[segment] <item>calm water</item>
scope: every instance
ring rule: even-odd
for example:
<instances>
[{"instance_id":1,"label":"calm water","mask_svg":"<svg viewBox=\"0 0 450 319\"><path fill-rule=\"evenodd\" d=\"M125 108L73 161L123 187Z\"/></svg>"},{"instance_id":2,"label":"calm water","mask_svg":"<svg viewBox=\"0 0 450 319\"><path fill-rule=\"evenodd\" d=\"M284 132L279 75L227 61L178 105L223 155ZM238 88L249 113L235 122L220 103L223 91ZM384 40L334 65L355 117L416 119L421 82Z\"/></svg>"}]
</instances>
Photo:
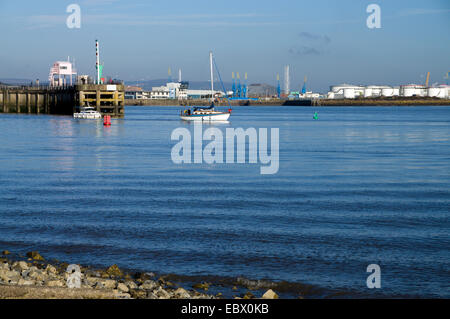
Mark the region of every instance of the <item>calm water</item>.
<instances>
[{"instance_id":1,"label":"calm water","mask_svg":"<svg viewBox=\"0 0 450 319\"><path fill-rule=\"evenodd\" d=\"M308 284L320 291L318 296L328 296L337 290L350 297L367 296L450 297L450 107L360 108L318 108L319 121L312 120L315 109L298 107L235 107L230 124L215 126L223 130L229 127L280 128L280 169L278 175L260 176L260 164L208 165L176 165L172 163L170 134L177 126L193 129L192 125L178 121L177 107L127 107L125 120L114 120L110 129L97 122L74 120L70 117L0 114L0 248L22 253L37 249L45 256L69 262L105 266L115 263L124 268L192 276L243 277ZM366 288L366 267L373 263L381 265L383 288L376 292Z\"/></svg>"}]
</instances>

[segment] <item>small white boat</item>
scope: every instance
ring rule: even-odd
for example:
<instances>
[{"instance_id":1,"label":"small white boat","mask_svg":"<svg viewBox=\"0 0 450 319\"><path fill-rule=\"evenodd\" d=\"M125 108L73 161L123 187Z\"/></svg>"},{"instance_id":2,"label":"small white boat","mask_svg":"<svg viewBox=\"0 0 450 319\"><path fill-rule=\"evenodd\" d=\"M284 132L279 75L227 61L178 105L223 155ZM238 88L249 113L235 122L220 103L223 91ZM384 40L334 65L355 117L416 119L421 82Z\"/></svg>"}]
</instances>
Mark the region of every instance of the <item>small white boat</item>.
<instances>
[{"instance_id":1,"label":"small white boat","mask_svg":"<svg viewBox=\"0 0 450 319\"><path fill-rule=\"evenodd\" d=\"M196 107L192 110L190 109L182 111L180 116L182 120L191 121L227 121L232 113L230 112L220 112L214 110L214 104L208 108L204 108Z\"/></svg>"},{"instance_id":2,"label":"small white boat","mask_svg":"<svg viewBox=\"0 0 450 319\"><path fill-rule=\"evenodd\" d=\"M74 113L73 116L74 118L83 119L101 119L102 117L101 113L96 111L94 107L84 107L78 113Z\"/></svg>"},{"instance_id":3,"label":"small white boat","mask_svg":"<svg viewBox=\"0 0 450 319\"><path fill-rule=\"evenodd\" d=\"M210 51L210 62L211 84L211 106L207 107L193 107L192 109L188 109L181 112L180 117L182 120L189 121L219 121L223 122L228 120L231 114L231 106L227 113L214 110L214 81L213 76L214 72L213 67L213 55Z\"/></svg>"}]
</instances>

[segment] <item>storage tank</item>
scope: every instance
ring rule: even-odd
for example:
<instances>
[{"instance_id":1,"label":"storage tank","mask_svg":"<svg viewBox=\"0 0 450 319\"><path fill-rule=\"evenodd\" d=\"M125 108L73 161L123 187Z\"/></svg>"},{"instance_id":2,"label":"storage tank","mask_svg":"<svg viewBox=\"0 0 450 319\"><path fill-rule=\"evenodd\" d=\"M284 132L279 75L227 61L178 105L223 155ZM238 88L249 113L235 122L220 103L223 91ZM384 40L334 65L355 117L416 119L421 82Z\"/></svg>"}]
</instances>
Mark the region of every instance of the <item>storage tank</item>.
<instances>
[{"instance_id":1,"label":"storage tank","mask_svg":"<svg viewBox=\"0 0 450 319\"><path fill-rule=\"evenodd\" d=\"M403 96L406 97L411 97L415 95L416 95L416 91L414 87L405 87L403 90Z\"/></svg>"},{"instance_id":2,"label":"storage tank","mask_svg":"<svg viewBox=\"0 0 450 319\"><path fill-rule=\"evenodd\" d=\"M372 97L373 93L372 88L365 88L364 92L364 96L365 98L369 98Z\"/></svg>"},{"instance_id":3,"label":"storage tank","mask_svg":"<svg viewBox=\"0 0 450 319\"><path fill-rule=\"evenodd\" d=\"M382 90L379 86L371 85L373 86L368 86L367 89L371 89L372 91L372 96L376 97L381 96L381 90Z\"/></svg>"},{"instance_id":4,"label":"storage tank","mask_svg":"<svg viewBox=\"0 0 450 319\"><path fill-rule=\"evenodd\" d=\"M431 87L427 89L427 96L430 97L438 97L440 94L440 90L441 92L440 88L436 87Z\"/></svg>"},{"instance_id":5,"label":"storage tank","mask_svg":"<svg viewBox=\"0 0 450 319\"><path fill-rule=\"evenodd\" d=\"M426 96L426 88L423 86L411 84L412 85L405 85L401 87L401 90L402 96L406 97L421 96Z\"/></svg>"},{"instance_id":6,"label":"storage tank","mask_svg":"<svg viewBox=\"0 0 450 319\"><path fill-rule=\"evenodd\" d=\"M397 88L393 88L393 96L399 96L400 94L400 88L396 87Z\"/></svg>"},{"instance_id":7,"label":"storage tank","mask_svg":"<svg viewBox=\"0 0 450 319\"><path fill-rule=\"evenodd\" d=\"M382 96L385 97L390 97L394 96L394 89L392 88L383 88L381 91Z\"/></svg>"},{"instance_id":8,"label":"storage tank","mask_svg":"<svg viewBox=\"0 0 450 319\"><path fill-rule=\"evenodd\" d=\"M438 87L433 87L428 89L428 96L432 97L443 98L448 98L448 89L449 87L445 85L442 85Z\"/></svg>"},{"instance_id":9,"label":"storage tank","mask_svg":"<svg viewBox=\"0 0 450 319\"><path fill-rule=\"evenodd\" d=\"M349 99L354 99L355 97L355 89L353 88L345 88L344 91L344 98Z\"/></svg>"}]
</instances>

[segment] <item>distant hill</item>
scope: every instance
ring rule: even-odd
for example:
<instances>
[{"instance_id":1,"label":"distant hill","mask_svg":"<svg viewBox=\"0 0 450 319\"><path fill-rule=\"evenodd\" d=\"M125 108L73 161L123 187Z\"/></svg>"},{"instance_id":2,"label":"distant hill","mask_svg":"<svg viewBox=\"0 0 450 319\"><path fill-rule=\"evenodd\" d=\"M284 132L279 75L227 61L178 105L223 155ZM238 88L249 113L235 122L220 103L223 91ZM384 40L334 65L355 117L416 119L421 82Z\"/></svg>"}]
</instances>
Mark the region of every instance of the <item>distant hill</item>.
<instances>
[{"instance_id":1,"label":"distant hill","mask_svg":"<svg viewBox=\"0 0 450 319\"><path fill-rule=\"evenodd\" d=\"M4 84L13 85L28 85L33 81L30 79L23 79L5 78L0 78L0 83Z\"/></svg>"}]
</instances>

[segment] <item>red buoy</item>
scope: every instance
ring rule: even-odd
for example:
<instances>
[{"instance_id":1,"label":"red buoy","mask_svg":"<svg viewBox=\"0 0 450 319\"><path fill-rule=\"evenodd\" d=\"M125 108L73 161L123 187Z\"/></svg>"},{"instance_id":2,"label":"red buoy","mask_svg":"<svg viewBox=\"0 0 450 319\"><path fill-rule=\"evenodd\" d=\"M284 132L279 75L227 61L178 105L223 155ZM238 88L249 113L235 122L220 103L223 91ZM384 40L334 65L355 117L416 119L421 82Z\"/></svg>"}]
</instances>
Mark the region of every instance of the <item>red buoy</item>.
<instances>
[{"instance_id":1,"label":"red buoy","mask_svg":"<svg viewBox=\"0 0 450 319\"><path fill-rule=\"evenodd\" d=\"M230 108L229 107L228 112L231 114L232 113L232 109Z\"/></svg>"},{"instance_id":2,"label":"red buoy","mask_svg":"<svg viewBox=\"0 0 450 319\"><path fill-rule=\"evenodd\" d=\"M111 124L111 116L109 115L105 115L104 118L104 123L103 121L104 126L110 126Z\"/></svg>"}]
</instances>

